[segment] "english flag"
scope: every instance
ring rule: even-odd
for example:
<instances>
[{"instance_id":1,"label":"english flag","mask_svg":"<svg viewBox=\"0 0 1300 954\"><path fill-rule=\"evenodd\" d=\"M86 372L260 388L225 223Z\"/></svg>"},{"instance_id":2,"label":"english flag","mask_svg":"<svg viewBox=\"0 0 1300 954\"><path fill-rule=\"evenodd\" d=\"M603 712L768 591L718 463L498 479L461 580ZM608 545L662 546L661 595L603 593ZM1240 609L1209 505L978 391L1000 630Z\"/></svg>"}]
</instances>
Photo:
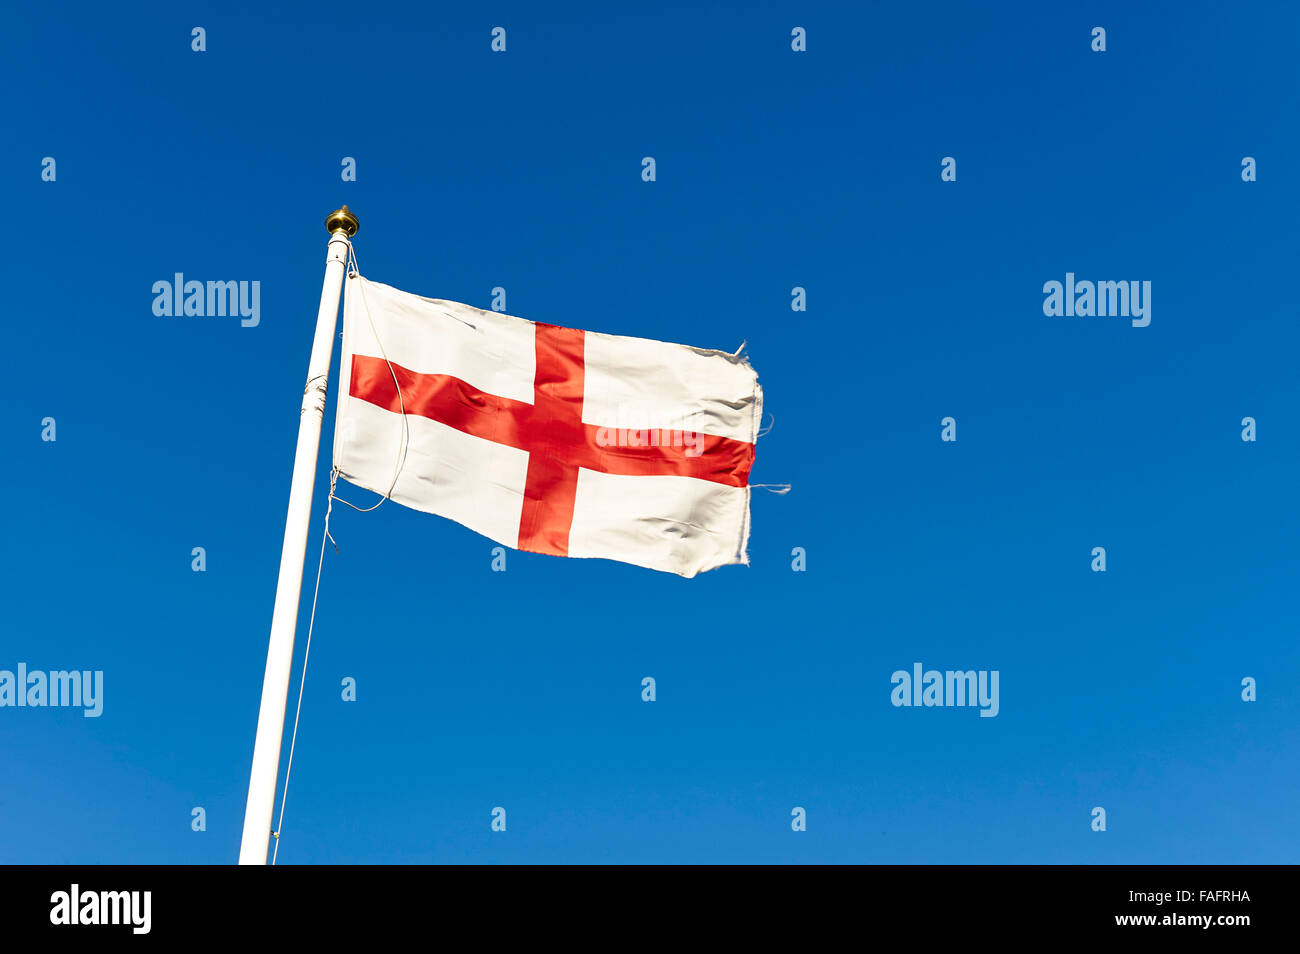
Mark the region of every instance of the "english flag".
<instances>
[{"instance_id":1,"label":"english flag","mask_svg":"<svg viewBox=\"0 0 1300 954\"><path fill-rule=\"evenodd\" d=\"M762 410L762 392L755 372L741 355L649 340L574 330L403 292L354 274L345 281L341 377L334 443L334 464L342 478L411 508L449 518L499 543L516 549L569 557L606 558L689 577L723 565L748 562L750 475Z\"/></svg>"}]
</instances>

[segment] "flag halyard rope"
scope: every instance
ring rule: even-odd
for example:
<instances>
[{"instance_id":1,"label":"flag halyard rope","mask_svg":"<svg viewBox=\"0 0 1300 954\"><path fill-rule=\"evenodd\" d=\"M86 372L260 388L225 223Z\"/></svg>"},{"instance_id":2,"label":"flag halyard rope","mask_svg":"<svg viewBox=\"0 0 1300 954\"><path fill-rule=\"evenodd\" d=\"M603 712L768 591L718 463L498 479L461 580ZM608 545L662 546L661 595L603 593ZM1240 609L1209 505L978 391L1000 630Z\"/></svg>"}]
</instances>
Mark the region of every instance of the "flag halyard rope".
<instances>
[{"instance_id":1,"label":"flag halyard rope","mask_svg":"<svg viewBox=\"0 0 1300 954\"><path fill-rule=\"evenodd\" d=\"M336 495L335 490L340 471L336 465L331 469L330 486L319 560L297 703L278 822L271 833L274 840L271 865L276 865L287 800L287 796L305 687L305 681L323 566L326 540L338 551L337 543L329 532L333 501L337 500L361 513L375 509L389 499L399 477L409 442L408 425L400 385L375 328L365 297L364 285L358 285L362 304L376 341L392 375L402 409L401 419L402 433L394 476L388 492L372 507L361 508ZM360 275L354 248L349 241L348 246L347 270L349 279L359 279Z\"/></svg>"},{"instance_id":2,"label":"flag halyard rope","mask_svg":"<svg viewBox=\"0 0 1300 954\"><path fill-rule=\"evenodd\" d=\"M290 777L300 718L308 662L315 618L325 551L325 544L327 540L334 545L337 553L337 544L329 533L329 526L334 496L333 491L337 478L337 469L331 473L331 484L323 534L306 644L302 671L300 675L300 687L290 745L278 822L271 834L274 840L271 865L276 864L282 831Z\"/></svg>"},{"instance_id":3,"label":"flag halyard rope","mask_svg":"<svg viewBox=\"0 0 1300 954\"><path fill-rule=\"evenodd\" d=\"M336 467L331 483L331 500L337 500L359 512L368 512L376 509L390 498L401 472L409 442L409 424L406 414L401 385L376 329L365 298L364 281L360 275L354 247L349 242L348 251L348 280L361 279L358 289L361 299L362 306L376 343L392 377L401 408L400 421L402 430L395 470L389 489L374 506L363 508L333 494L333 488L338 472ZM340 380L340 401L342 398L342 388L347 385Z\"/></svg>"}]
</instances>

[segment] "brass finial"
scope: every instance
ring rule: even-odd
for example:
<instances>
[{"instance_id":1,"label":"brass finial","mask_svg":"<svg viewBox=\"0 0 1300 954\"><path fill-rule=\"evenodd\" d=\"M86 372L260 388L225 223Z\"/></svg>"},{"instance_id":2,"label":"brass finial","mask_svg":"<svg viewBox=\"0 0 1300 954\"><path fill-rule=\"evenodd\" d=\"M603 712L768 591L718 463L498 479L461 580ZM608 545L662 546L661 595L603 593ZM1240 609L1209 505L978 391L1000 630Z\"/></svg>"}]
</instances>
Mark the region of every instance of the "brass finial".
<instances>
[{"instance_id":1,"label":"brass finial","mask_svg":"<svg viewBox=\"0 0 1300 954\"><path fill-rule=\"evenodd\" d=\"M349 209L347 205L343 205L341 208L331 213L325 221L326 228L332 234L338 231L343 231L350 238L355 235L359 228L359 222L356 216Z\"/></svg>"}]
</instances>

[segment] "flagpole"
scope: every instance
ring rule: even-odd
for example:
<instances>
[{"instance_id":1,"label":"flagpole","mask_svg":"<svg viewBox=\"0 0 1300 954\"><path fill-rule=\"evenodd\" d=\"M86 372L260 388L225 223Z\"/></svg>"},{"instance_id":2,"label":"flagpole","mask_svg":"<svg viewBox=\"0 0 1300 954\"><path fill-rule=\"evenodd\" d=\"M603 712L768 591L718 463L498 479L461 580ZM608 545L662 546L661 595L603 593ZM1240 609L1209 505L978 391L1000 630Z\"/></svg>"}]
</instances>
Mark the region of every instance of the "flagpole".
<instances>
[{"instance_id":1,"label":"flagpole","mask_svg":"<svg viewBox=\"0 0 1300 954\"><path fill-rule=\"evenodd\" d=\"M253 756L239 860L239 864L266 864L278 775L278 770L289 685L320 438L339 303L350 240L360 227L356 217L345 205L328 216L325 225L330 234L325 274L302 403L287 515Z\"/></svg>"}]
</instances>

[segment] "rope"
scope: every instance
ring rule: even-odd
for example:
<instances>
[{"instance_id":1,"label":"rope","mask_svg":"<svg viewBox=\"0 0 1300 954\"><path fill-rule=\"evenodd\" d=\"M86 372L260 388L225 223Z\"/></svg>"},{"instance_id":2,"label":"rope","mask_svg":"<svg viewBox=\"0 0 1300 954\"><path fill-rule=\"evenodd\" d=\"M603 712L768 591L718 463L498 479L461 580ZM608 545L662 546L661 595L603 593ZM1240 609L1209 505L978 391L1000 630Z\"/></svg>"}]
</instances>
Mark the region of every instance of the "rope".
<instances>
[{"instance_id":1,"label":"rope","mask_svg":"<svg viewBox=\"0 0 1300 954\"><path fill-rule=\"evenodd\" d=\"M337 545L328 531L332 509L333 491L338 471L334 470L331 475L331 486L319 561L302 671L300 678L300 688L292 733L281 806L279 820L272 834L275 841L271 863L273 867L276 863L284 816L293 758L301 711L306 674L318 598L326 540L333 543L337 553Z\"/></svg>"},{"instance_id":2,"label":"rope","mask_svg":"<svg viewBox=\"0 0 1300 954\"><path fill-rule=\"evenodd\" d=\"M401 387L392 364L388 357L377 332L365 298L364 286L365 280L360 275L354 247L349 242L348 251L348 279L360 279L358 287L361 299L362 306L374 337L391 375L399 401L402 435L400 440L398 457L392 481L388 490L374 506L365 509L333 494L334 479L332 479L330 497L362 513L375 510L390 498L401 472L409 444L409 425L405 410L404 400Z\"/></svg>"},{"instance_id":3,"label":"rope","mask_svg":"<svg viewBox=\"0 0 1300 954\"><path fill-rule=\"evenodd\" d=\"M360 275L354 248L349 241L345 266L349 279L360 279L359 289L362 306L373 334L388 367L398 395L401 411L402 435L396 467L390 488L373 507L361 508L334 494L340 471L336 466L331 470L330 487L316 580L297 703L278 822L271 834L275 840L271 864L276 864L284 816L305 687L305 681L323 566L326 540L332 544L337 552L337 544L329 531L333 502L336 500L360 512L368 512L377 508L390 498L402 468L409 443L409 429L401 386L380 339L365 299L364 282Z\"/></svg>"},{"instance_id":4,"label":"rope","mask_svg":"<svg viewBox=\"0 0 1300 954\"><path fill-rule=\"evenodd\" d=\"M360 512L368 512L377 508L390 498L402 468L409 443L409 429L401 386L377 332L365 298L364 280L360 275L354 248L349 241L345 266L349 279L360 279L359 290L362 306L382 355L390 371L399 400L401 411L402 435L394 475L389 489L373 507L361 508L334 494L340 472L336 466L331 470L330 486L319 560L297 703L278 822L271 834L275 841L271 862L272 867L276 864L285 811L305 685L305 681L323 566L326 540L338 551L337 543L329 532L333 501L336 500Z\"/></svg>"}]
</instances>

